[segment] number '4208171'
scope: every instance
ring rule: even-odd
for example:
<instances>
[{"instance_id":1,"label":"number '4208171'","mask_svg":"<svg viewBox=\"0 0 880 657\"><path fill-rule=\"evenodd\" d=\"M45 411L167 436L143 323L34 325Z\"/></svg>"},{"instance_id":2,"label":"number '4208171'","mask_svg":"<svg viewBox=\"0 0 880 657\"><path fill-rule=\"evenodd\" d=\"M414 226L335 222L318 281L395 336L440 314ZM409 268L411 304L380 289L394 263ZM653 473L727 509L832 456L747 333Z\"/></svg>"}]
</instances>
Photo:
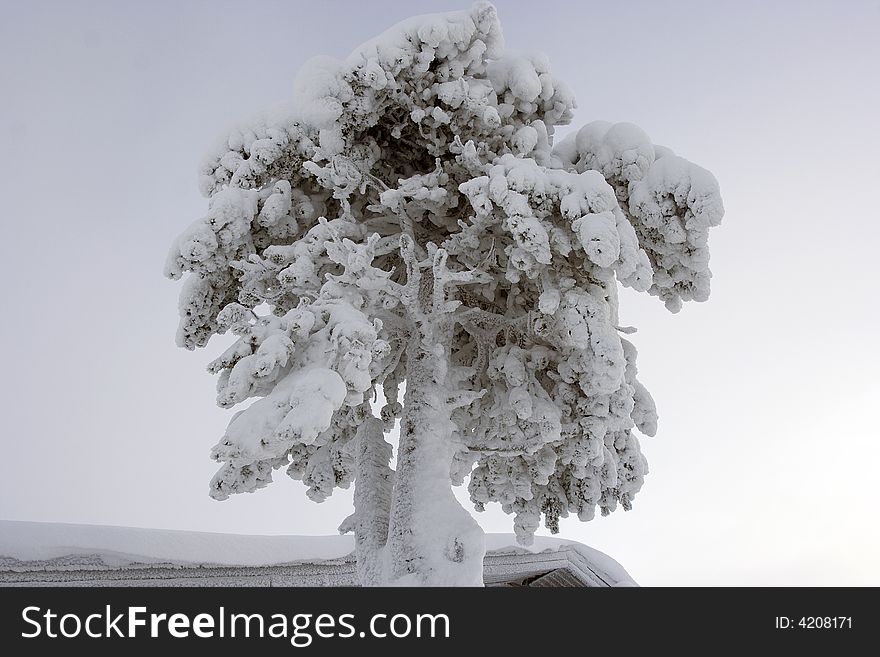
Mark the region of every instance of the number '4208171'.
<instances>
[{"instance_id":1,"label":"number '4208171'","mask_svg":"<svg viewBox=\"0 0 880 657\"><path fill-rule=\"evenodd\" d=\"M775 626L778 629L800 628L803 629L852 629L852 617L838 616L825 616L803 617L797 619L784 616L777 616Z\"/></svg>"}]
</instances>

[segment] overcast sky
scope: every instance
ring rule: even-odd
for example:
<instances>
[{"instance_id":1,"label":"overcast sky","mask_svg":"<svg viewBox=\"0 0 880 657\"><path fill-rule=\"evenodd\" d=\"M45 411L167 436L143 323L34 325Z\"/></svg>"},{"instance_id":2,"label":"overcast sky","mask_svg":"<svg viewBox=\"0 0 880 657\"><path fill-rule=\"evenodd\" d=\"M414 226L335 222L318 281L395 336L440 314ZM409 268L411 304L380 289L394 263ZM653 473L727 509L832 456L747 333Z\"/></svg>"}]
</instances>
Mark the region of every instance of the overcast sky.
<instances>
[{"instance_id":1,"label":"overcast sky","mask_svg":"<svg viewBox=\"0 0 880 657\"><path fill-rule=\"evenodd\" d=\"M880 3L873 1L592 2L501 0L497 3L509 49L544 51L579 99L575 125L598 119L636 122L656 141L716 173L727 209L724 224L711 234L713 298L672 315L653 296L622 295L621 322L637 326L640 377L654 395L661 416L658 436L641 441L652 470L631 511L585 523L563 520L561 535L607 551L644 585L880 585L878 370L878 270L880 114ZM221 344L193 353L174 347L178 285L160 276L172 237L207 208L196 187L200 157L226 128L290 96L295 71L312 54L340 55L411 14L467 8L467 1L279 2L156 1L3 2L0 26L0 170L3 300L0 519L108 524L245 533L332 534L351 506L350 490L319 506L305 499L303 486L279 473L271 487L221 503L209 499L206 486L216 467L207 454L231 416L214 405L214 379L203 370ZM477 517L488 532L511 531L510 518L494 507Z\"/></svg>"}]
</instances>

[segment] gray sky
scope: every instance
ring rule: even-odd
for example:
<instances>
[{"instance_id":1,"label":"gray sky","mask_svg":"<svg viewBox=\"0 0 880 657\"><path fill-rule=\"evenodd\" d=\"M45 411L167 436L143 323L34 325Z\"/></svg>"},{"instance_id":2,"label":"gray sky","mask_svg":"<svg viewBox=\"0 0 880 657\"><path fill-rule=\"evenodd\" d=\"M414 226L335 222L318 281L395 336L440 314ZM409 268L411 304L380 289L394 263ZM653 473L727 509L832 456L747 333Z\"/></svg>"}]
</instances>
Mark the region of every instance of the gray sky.
<instances>
[{"instance_id":1,"label":"gray sky","mask_svg":"<svg viewBox=\"0 0 880 657\"><path fill-rule=\"evenodd\" d=\"M597 119L637 122L653 139L716 173L725 200L726 222L712 233L713 298L671 316L654 297L623 294L621 321L635 325L641 378L654 395L661 416L658 437L642 440L652 470L632 510L590 522L562 521L562 536L587 543L616 557L641 584L880 585L877 465L880 461L877 260L880 218L871 197L878 185L880 1L593 2L498 0L508 48L544 51L580 101L575 126ZM5 319L0 326L3 347L0 518L255 533L330 534L349 511L350 492L343 491L321 506L306 500L303 486L280 473L270 488L221 503L208 499L206 486L216 466L206 456L231 416L214 405L214 379L203 370L220 345L193 354L174 347L178 285L160 277L166 250L175 234L207 208L197 191L199 158L227 127L290 95L295 71L312 54L346 55L356 45L411 14L466 8L468 2L207 2L3 2L0 29L0 178ZM477 516L487 531L511 531L510 518L495 508Z\"/></svg>"}]
</instances>

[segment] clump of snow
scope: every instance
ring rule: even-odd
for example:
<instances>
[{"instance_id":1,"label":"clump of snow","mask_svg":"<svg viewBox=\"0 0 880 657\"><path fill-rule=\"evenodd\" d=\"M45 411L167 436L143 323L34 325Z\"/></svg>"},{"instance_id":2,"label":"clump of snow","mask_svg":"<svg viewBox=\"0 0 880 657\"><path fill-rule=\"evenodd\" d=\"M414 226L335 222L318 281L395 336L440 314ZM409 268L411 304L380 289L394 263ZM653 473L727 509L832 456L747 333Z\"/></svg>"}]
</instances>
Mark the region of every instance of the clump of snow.
<instances>
[{"instance_id":1,"label":"clump of snow","mask_svg":"<svg viewBox=\"0 0 880 657\"><path fill-rule=\"evenodd\" d=\"M598 121L586 125L556 146L554 153L566 167L573 167L578 171L597 171L613 186L628 226L649 259L653 277L648 291L662 299L671 311L677 312L685 300L705 301L709 294L711 273L709 269L708 229L720 224L724 210L717 181L711 173L677 156L668 149L654 145L643 131L632 124Z\"/></svg>"},{"instance_id":2,"label":"clump of snow","mask_svg":"<svg viewBox=\"0 0 880 657\"><path fill-rule=\"evenodd\" d=\"M106 565L118 566L136 563L206 564L262 566L300 561L337 559L346 557L354 548L353 539L343 536L258 536L111 526L13 521L0 521L0 556L25 561L46 561L63 557L99 555Z\"/></svg>"}]
</instances>

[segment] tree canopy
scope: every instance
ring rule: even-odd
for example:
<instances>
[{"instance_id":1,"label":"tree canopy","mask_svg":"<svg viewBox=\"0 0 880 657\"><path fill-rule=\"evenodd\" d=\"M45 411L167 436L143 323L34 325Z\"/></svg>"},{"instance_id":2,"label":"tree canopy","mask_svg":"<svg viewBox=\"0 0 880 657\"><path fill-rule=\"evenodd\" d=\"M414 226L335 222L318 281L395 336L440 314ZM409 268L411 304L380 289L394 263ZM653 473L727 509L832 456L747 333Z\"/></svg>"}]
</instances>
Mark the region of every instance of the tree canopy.
<instances>
[{"instance_id":1,"label":"tree canopy","mask_svg":"<svg viewBox=\"0 0 880 657\"><path fill-rule=\"evenodd\" d=\"M636 350L618 321L618 284L659 297L671 311L709 296L708 232L724 215L718 187L712 174L656 144L632 124L595 121L556 142L555 127L570 123L576 101L544 56L505 51L496 9L482 1L468 11L412 18L358 48L346 60L312 59L298 74L292 102L232 131L201 167L201 190L209 199L208 213L185 230L172 247L165 273L175 279L187 273L180 299L179 346L203 347L214 334L233 333L237 341L208 368L218 375L218 405L230 408L256 397L256 401L235 415L211 455L223 465L210 485L216 499L266 486L278 468L304 482L316 502L361 476L383 491L378 502L392 543L398 523L418 524L437 499L437 490L469 479L470 496L478 510L493 501L513 516L517 537L527 545L542 518L555 533L560 518L574 513L583 521L631 504L648 469L634 431L653 436L658 419L651 396L637 379ZM396 471L378 477L355 465L358 453L388 465L384 440L355 440L360 427L375 427L370 402L381 388L387 401L379 416L387 432L400 417L403 427ZM445 534L442 557L454 562L470 559L467 520Z\"/></svg>"}]
</instances>

